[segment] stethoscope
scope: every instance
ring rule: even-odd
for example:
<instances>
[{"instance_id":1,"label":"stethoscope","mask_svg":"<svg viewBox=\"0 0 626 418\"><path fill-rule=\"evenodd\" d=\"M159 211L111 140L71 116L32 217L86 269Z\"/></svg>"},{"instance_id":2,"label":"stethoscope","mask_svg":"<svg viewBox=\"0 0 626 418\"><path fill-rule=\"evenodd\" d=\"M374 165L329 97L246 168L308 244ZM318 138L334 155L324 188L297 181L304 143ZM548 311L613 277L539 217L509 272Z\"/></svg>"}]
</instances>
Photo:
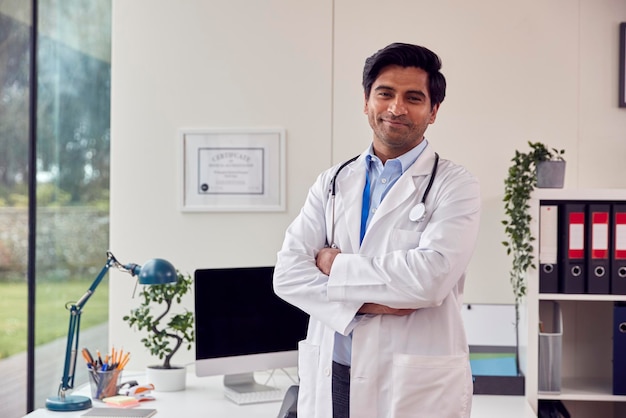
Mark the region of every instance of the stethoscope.
<instances>
[{"instance_id":1,"label":"stethoscope","mask_svg":"<svg viewBox=\"0 0 626 418\"><path fill-rule=\"evenodd\" d=\"M429 182L425 190L419 203L410 210L409 215L409 220L416 222L421 222L425 219L426 213L426 209L425 202L432 186L437 172L439 157L438 153L435 152L435 161L431 170ZM356 156L341 164L333 176L330 183L330 194L332 209L331 208L332 213L331 218L332 222L331 227L331 241L329 246L332 248L338 248L334 242L335 230L335 211L336 183L337 178L343 168L357 159L360 156Z\"/></svg>"}]
</instances>

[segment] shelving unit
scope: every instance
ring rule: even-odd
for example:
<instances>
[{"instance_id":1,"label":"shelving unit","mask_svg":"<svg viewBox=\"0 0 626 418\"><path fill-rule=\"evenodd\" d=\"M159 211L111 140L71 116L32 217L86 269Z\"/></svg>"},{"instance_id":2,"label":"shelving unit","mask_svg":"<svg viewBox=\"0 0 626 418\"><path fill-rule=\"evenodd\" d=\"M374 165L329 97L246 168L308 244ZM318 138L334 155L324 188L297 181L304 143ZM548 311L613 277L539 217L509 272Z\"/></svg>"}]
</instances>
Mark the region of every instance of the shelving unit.
<instances>
[{"instance_id":1,"label":"shelving unit","mask_svg":"<svg viewBox=\"0 0 626 418\"><path fill-rule=\"evenodd\" d=\"M526 377L525 395L533 410L537 412L539 400L561 400L574 418L611 418L626 417L626 396L617 396L612 394L613 322L613 303L617 301L626 301L626 295L567 294L555 293L539 293L539 270L531 269L528 275L527 296L521 310L520 337L520 357L521 367ZM554 301L559 303L563 320L561 378L561 393L538 392L538 372L539 322L550 316ZM535 262L538 263L539 213L541 201L626 201L626 189L616 189L568 190L564 189L538 189L534 193L530 202L532 219L531 228L533 236L537 238L534 247Z\"/></svg>"}]
</instances>

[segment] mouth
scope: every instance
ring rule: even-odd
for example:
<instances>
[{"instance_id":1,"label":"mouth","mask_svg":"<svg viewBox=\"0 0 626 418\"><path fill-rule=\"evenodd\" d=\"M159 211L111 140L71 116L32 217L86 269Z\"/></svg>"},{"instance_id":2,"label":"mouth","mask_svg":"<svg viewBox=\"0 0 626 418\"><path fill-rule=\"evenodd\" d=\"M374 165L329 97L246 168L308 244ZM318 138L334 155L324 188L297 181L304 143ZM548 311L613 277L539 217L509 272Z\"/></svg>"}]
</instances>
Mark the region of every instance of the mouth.
<instances>
[{"instance_id":1,"label":"mouth","mask_svg":"<svg viewBox=\"0 0 626 418\"><path fill-rule=\"evenodd\" d=\"M383 117L382 122L394 127L408 126L408 123L404 121L397 119L390 119L384 118Z\"/></svg>"}]
</instances>

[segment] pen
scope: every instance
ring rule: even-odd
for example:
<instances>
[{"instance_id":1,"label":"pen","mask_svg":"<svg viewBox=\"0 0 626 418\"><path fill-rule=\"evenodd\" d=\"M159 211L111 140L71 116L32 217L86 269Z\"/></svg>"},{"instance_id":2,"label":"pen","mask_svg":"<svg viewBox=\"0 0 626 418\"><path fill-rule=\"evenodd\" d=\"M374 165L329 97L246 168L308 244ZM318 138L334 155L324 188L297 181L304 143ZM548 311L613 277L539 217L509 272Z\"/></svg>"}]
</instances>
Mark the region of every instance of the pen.
<instances>
[{"instance_id":1,"label":"pen","mask_svg":"<svg viewBox=\"0 0 626 418\"><path fill-rule=\"evenodd\" d=\"M93 366L95 362L91 354L87 348L83 348L82 350L82 354L84 358L87 363Z\"/></svg>"}]
</instances>

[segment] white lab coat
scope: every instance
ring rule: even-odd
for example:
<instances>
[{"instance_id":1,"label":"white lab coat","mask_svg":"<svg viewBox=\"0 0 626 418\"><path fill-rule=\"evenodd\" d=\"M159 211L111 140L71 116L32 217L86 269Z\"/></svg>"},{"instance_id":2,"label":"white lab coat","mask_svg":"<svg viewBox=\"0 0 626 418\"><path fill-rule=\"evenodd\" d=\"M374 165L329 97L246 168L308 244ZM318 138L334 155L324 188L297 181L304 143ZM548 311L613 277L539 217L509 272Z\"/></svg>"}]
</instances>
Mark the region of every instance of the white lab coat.
<instances>
[{"instance_id":1,"label":"white lab coat","mask_svg":"<svg viewBox=\"0 0 626 418\"><path fill-rule=\"evenodd\" d=\"M440 158L436 177L426 201L426 218L421 222L410 221L408 212L420 201L428 182L435 158L433 148L428 145L420 157L397 181L372 217L363 242L359 245L362 198L365 180L365 152L355 161L344 168L338 177L335 204L335 242L342 252L336 257L329 277L316 268L315 256L330 238L332 212L329 191L330 181L338 166L322 173L311 188L301 212L288 228L275 266L274 289L280 297L303 310L311 316L307 337L299 346L299 371L300 383L298 418L332 418L331 370L334 333L353 334L350 403L352 418L456 418L469 417L473 390L468 347L461 314L465 272L474 249L479 227L480 191L477 179L462 167ZM361 305L366 302L382 304L395 308L414 308L418 310L407 316L381 315L356 316Z\"/></svg>"}]
</instances>

